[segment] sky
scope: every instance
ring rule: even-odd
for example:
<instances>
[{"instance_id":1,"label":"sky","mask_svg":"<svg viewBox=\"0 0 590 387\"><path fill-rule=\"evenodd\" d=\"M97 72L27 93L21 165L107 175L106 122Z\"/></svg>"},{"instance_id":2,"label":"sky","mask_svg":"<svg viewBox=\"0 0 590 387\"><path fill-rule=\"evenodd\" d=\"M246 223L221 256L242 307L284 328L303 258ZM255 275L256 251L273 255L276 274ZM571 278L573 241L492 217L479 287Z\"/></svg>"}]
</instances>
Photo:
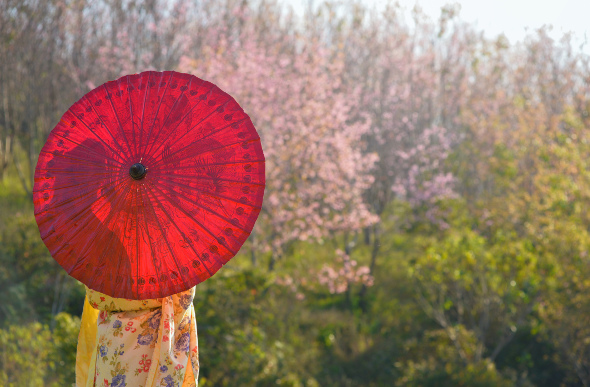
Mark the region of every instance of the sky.
<instances>
[{"instance_id":1,"label":"sky","mask_svg":"<svg viewBox=\"0 0 590 387\"><path fill-rule=\"evenodd\" d=\"M555 39L559 39L565 32L573 32L576 46L584 42L587 36L589 43L584 46L583 51L590 54L590 32L588 27L590 23L590 0L494 0L490 1L480 0L461 0L457 1L441 0L398 0L400 4L409 11L417 2L425 13L435 20L439 17L441 7L449 3L458 3L462 6L458 17L466 22L475 23L479 30L484 30L487 37L494 37L503 33L512 44L522 40L527 33L535 30L545 25L552 25L553 27L549 35ZM290 4L297 13L302 14L310 0L282 0L286 3ZM383 8L389 2L385 0L364 0L363 2L378 9ZM314 0L315 5L322 0Z\"/></svg>"}]
</instances>

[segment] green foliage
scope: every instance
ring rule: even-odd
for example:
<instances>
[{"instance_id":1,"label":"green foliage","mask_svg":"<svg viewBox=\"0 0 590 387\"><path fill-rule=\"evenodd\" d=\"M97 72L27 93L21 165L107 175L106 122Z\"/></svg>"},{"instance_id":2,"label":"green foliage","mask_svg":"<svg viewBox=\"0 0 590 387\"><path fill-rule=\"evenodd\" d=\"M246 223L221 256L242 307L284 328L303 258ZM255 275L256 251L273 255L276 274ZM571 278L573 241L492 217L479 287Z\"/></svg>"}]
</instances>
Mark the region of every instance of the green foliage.
<instances>
[{"instance_id":1,"label":"green foliage","mask_svg":"<svg viewBox=\"0 0 590 387\"><path fill-rule=\"evenodd\" d=\"M75 378L75 364L77 340L80 324L80 319L61 312L55 318L53 332L47 326L36 322L20 325L12 325L5 329L0 329L0 386L60 386L73 385Z\"/></svg>"},{"instance_id":2,"label":"green foliage","mask_svg":"<svg viewBox=\"0 0 590 387\"><path fill-rule=\"evenodd\" d=\"M402 370L403 374L396 382L395 386L461 386L488 387L510 386L514 385L514 381L498 372L493 362L487 359L465 362L462 355L444 330L427 331L421 339L410 339L405 345L406 355L404 361L396 362L396 366ZM474 335L460 325L456 330L456 334L459 340L464 343L469 343L469 347L476 347L477 341Z\"/></svg>"},{"instance_id":3,"label":"green foliage","mask_svg":"<svg viewBox=\"0 0 590 387\"><path fill-rule=\"evenodd\" d=\"M37 322L24 325L13 325L5 329L0 330L0 384L4 386L21 386L25 385L36 386L45 386L44 379L48 371L48 367L53 361L50 356L51 350L51 335L47 327Z\"/></svg>"},{"instance_id":4,"label":"green foliage","mask_svg":"<svg viewBox=\"0 0 590 387\"><path fill-rule=\"evenodd\" d=\"M54 327L51 336L51 352L50 356L53 360L52 375L52 383L56 386L63 386L73 384L75 380L75 372L76 354L78 338L78 334L80 330L80 318L76 316L72 316L67 313L63 312L56 315L53 323Z\"/></svg>"},{"instance_id":5,"label":"green foliage","mask_svg":"<svg viewBox=\"0 0 590 387\"><path fill-rule=\"evenodd\" d=\"M298 339L288 343L285 339L290 338L289 331L299 328L297 322L301 319L297 305L287 305L276 301L276 293L282 291L272 284L272 277L253 270L244 270L236 273L226 273L215 276L199 287L195 301L200 342L200 354L202 365L200 382L203 386L214 385L267 385L276 384L290 386L315 385L313 377L302 365L301 361L311 354L311 348Z\"/></svg>"}]
</instances>

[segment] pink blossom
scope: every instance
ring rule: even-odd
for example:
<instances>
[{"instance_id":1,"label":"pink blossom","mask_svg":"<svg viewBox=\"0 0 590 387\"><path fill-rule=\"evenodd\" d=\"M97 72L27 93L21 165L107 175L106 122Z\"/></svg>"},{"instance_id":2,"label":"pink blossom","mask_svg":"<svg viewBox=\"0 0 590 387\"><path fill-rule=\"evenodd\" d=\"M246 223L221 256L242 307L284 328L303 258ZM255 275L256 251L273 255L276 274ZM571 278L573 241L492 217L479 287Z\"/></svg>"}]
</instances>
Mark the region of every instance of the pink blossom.
<instances>
[{"instance_id":1,"label":"pink blossom","mask_svg":"<svg viewBox=\"0 0 590 387\"><path fill-rule=\"evenodd\" d=\"M367 286L372 286L374 281L368 266L360 266L356 269L357 262L351 259L346 253L341 250L337 249L336 252L337 257L336 261L341 263L341 266L332 266L325 264L316 276L319 284L327 287L331 294L336 294L343 293L348 290L352 284L363 284Z\"/></svg>"}]
</instances>

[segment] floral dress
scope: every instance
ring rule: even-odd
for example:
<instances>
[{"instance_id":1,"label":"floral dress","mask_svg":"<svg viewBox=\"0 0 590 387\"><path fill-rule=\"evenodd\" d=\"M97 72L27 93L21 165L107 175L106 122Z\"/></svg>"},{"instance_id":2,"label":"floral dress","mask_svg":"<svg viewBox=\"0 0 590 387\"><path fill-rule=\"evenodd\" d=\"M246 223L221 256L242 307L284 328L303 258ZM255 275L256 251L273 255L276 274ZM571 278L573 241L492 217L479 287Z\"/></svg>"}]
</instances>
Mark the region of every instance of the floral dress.
<instances>
[{"instance_id":1,"label":"floral dress","mask_svg":"<svg viewBox=\"0 0 590 387\"><path fill-rule=\"evenodd\" d=\"M195 287L190 290L161 299L133 300L114 298L87 288L86 297L79 339L76 366L76 387L124 387L156 386L173 387L196 387L199 368L196 323L193 302Z\"/></svg>"}]
</instances>

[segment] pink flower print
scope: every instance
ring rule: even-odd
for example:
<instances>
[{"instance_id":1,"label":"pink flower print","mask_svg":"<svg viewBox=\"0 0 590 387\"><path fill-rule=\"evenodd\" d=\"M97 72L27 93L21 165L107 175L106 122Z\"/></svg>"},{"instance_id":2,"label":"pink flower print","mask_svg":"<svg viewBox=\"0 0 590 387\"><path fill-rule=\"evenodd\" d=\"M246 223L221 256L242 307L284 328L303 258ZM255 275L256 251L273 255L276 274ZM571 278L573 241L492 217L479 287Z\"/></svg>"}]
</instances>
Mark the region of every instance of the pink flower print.
<instances>
[{"instance_id":1,"label":"pink flower print","mask_svg":"<svg viewBox=\"0 0 590 387\"><path fill-rule=\"evenodd\" d=\"M151 359L147 359L148 355L144 354L143 356L142 354L142 358L139 362L139 366L141 366L136 370L136 374L138 374L144 372L149 372L149 370L151 366Z\"/></svg>"},{"instance_id":2,"label":"pink flower print","mask_svg":"<svg viewBox=\"0 0 590 387\"><path fill-rule=\"evenodd\" d=\"M136 332L136 328L131 327L133 326L133 322L128 322L126 327L125 328L126 331L129 331L133 333Z\"/></svg>"}]
</instances>

